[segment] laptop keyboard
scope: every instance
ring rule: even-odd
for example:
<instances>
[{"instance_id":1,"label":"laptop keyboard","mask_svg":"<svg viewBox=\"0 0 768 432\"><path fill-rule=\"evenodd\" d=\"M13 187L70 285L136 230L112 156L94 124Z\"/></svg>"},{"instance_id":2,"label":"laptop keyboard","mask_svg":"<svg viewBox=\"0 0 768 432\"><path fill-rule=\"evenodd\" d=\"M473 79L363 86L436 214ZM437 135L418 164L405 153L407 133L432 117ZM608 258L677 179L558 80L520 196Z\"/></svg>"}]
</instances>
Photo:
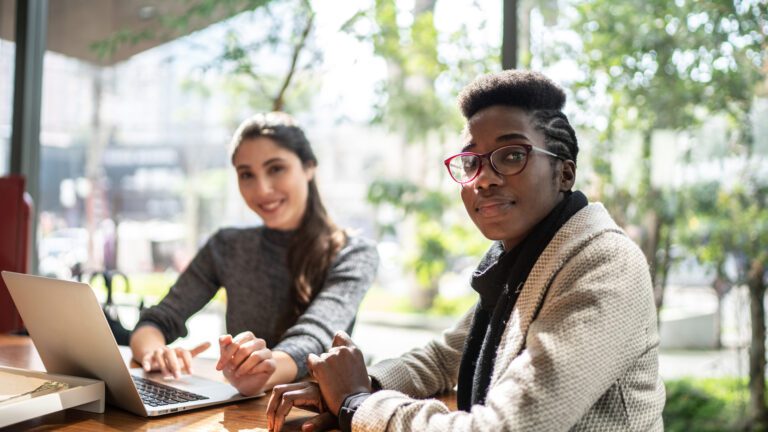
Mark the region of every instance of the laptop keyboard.
<instances>
[{"instance_id":1,"label":"laptop keyboard","mask_svg":"<svg viewBox=\"0 0 768 432\"><path fill-rule=\"evenodd\" d=\"M137 389L143 402L151 407L155 407L183 403L193 401L208 399L208 397L188 392L158 383L136 376L132 376Z\"/></svg>"}]
</instances>

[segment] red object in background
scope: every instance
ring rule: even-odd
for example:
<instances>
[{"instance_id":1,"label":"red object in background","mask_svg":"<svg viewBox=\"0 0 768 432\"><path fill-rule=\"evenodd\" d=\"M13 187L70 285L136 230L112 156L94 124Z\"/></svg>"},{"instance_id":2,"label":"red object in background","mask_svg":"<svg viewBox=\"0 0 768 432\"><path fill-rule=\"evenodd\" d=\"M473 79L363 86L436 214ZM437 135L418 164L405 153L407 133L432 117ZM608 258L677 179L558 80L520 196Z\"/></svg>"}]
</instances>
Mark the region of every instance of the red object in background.
<instances>
[{"instance_id":1,"label":"red object in background","mask_svg":"<svg viewBox=\"0 0 768 432\"><path fill-rule=\"evenodd\" d=\"M24 190L25 179L21 176L0 177L0 271L5 270L26 273L28 269L28 247L31 240L30 226L31 200ZM4 282L0 279L0 333L14 332L21 329L23 324Z\"/></svg>"}]
</instances>

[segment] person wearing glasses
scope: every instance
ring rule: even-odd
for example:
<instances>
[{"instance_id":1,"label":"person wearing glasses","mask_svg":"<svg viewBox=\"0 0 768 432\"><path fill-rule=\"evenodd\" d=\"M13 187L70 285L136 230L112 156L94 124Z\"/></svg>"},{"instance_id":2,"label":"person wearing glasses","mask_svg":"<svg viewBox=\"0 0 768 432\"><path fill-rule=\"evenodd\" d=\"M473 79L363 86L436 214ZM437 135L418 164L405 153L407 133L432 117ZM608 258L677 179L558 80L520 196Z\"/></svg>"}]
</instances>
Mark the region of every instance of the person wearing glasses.
<instances>
[{"instance_id":1,"label":"person wearing glasses","mask_svg":"<svg viewBox=\"0 0 768 432\"><path fill-rule=\"evenodd\" d=\"M664 385L658 374L658 335L656 310L648 266L642 253L599 203L590 204L582 193L574 190L579 142L563 111L566 96L561 88L540 73L514 70L482 76L461 91L458 102L466 121L463 149L445 160L448 173L457 184L468 215L483 235L495 241L474 271L470 282L480 301L440 338L397 358L386 360L366 369L362 354L345 333L337 332L331 350L321 355L309 355L308 366L315 381L278 386L274 390L267 407L269 429L279 430L291 406L309 407L321 413L302 424L304 432L338 426L343 431L470 431L663 430ZM458 410L453 412L441 401L427 398L455 388Z\"/></svg>"},{"instance_id":2,"label":"person wearing glasses","mask_svg":"<svg viewBox=\"0 0 768 432\"><path fill-rule=\"evenodd\" d=\"M244 121L236 131L230 143L230 158L242 197L246 205L262 219L263 226L221 229L210 238L159 304L143 311L130 340L133 358L147 370L158 370L170 379L190 372L192 357L211 346L206 342L190 350L166 345L187 334L186 320L212 299L221 286L227 293L226 327L229 333L218 339L220 355L217 367L242 394L254 395L277 384L303 378L307 374L306 358L309 353L320 353L329 348L335 331L340 328L351 329L360 303L375 277L379 257L373 242L346 232L332 221L322 203L315 179L317 160L303 131L289 114L275 112L256 115Z\"/></svg>"}]
</instances>

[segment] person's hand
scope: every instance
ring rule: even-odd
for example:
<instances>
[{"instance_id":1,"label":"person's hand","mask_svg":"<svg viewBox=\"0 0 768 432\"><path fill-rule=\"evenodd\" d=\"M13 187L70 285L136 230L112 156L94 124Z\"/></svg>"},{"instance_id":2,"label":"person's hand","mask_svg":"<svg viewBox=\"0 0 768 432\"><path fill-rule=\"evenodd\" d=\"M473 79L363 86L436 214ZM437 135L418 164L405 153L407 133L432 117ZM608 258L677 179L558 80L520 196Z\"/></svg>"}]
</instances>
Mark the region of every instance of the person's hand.
<instances>
[{"instance_id":1,"label":"person's hand","mask_svg":"<svg viewBox=\"0 0 768 432\"><path fill-rule=\"evenodd\" d=\"M362 392L372 392L369 378L362 353L354 344L349 336L345 332L341 331L334 336L332 347L328 352L321 355L309 354L307 362L309 370L318 383L324 400L330 412L337 416L344 400L349 395Z\"/></svg>"},{"instance_id":2,"label":"person's hand","mask_svg":"<svg viewBox=\"0 0 768 432\"><path fill-rule=\"evenodd\" d=\"M303 423L301 427L302 432L313 432L331 429L338 427L336 417L326 409L319 386L313 382L300 382L296 383L275 386L269 400L266 411L268 431L280 431L284 425L286 416L294 406L319 413L320 414Z\"/></svg>"},{"instance_id":3,"label":"person's hand","mask_svg":"<svg viewBox=\"0 0 768 432\"><path fill-rule=\"evenodd\" d=\"M254 395L262 392L267 381L276 369L276 364L271 351L267 348L264 340L255 337L252 332L246 331L234 337L228 334L219 337L220 353L220 358L216 366L216 370L221 370L232 385L241 393L245 395Z\"/></svg>"},{"instance_id":4,"label":"person's hand","mask_svg":"<svg viewBox=\"0 0 768 432\"><path fill-rule=\"evenodd\" d=\"M192 358L209 348L211 344L208 342L204 342L190 350L178 347L174 348L164 346L149 351L144 354L141 360L141 366L147 372L159 370L165 379L179 379L182 372L192 374Z\"/></svg>"}]
</instances>

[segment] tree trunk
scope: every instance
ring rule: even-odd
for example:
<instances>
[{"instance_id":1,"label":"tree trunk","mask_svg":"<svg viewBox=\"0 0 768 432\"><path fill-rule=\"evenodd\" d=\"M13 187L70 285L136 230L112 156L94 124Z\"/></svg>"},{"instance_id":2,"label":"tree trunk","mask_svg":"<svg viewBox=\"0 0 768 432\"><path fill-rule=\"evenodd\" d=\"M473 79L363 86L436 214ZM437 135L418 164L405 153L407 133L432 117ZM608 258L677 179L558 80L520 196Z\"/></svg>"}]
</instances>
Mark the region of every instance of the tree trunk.
<instances>
[{"instance_id":1,"label":"tree trunk","mask_svg":"<svg viewBox=\"0 0 768 432\"><path fill-rule=\"evenodd\" d=\"M502 41L502 68L506 70L517 68L518 46L518 0L503 0Z\"/></svg>"},{"instance_id":2,"label":"tree trunk","mask_svg":"<svg viewBox=\"0 0 768 432\"><path fill-rule=\"evenodd\" d=\"M731 286L725 278L720 275L721 271L718 271L718 276L713 280L712 287L716 294L717 300L717 310L715 319L716 349L720 350L723 348L722 339L722 326L723 304L724 297L729 291ZM722 264L718 264L718 269L722 268Z\"/></svg>"},{"instance_id":3,"label":"tree trunk","mask_svg":"<svg viewBox=\"0 0 768 432\"><path fill-rule=\"evenodd\" d=\"M437 280L436 282L431 283L429 287L424 287L416 285L414 293L412 297L414 309L421 312L425 312L431 309L435 302L438 292Z\"/></svg>"},{"instance_id":4,"label":"tree trunk","mask_svg":"<svg viewBox=\"0 0 768 432\"><path fill-rule=\"evenodd\" d=\"M662 240L663 226L667 223L658 208L663 198L662 194L652 184L652 145L653 129L643 130L642 139L642 163L639 195L641 199L644 216L644 236L641 247L649 265L655 300L658 314L663 303L666 274L668 267L668 252L671 244L665 245L665 257L660 257L658 253ZM671 235L671 227L668 227L667 234Z\"/></svg>"},{"instance_id":5,"label":"tree trunk","mask_svg":"<svg viewBox=\"0 0 768 432\"><path fill-rule=\"evenodd\" d=\"M659 221L660 224L666 224L666 228L663 243L664 244L663 253L659 263L660 271L654 281L654 288L656 300L657 312L660 310L663 304L666 285L668 278L670 269L672 264L671 249L673 230L672 224L668 222Z\"/></svg>"},{"instance_id":6,"label":"tree trunk","mask_svg":"<svg viewBox=\"0 0 768 432\"><path fill-rule=\"evenodd\" d=\"M749 384L750 392L750 410L752 430L761 431L768 429L768 410L765 403L765 347L766 337L764 300L765 286L763 279L765 268L764 264L759 260L753 260L748 276L748 284L750 296L750 307L752 328L750 354Z\"/></svg>"}]
</instances>

